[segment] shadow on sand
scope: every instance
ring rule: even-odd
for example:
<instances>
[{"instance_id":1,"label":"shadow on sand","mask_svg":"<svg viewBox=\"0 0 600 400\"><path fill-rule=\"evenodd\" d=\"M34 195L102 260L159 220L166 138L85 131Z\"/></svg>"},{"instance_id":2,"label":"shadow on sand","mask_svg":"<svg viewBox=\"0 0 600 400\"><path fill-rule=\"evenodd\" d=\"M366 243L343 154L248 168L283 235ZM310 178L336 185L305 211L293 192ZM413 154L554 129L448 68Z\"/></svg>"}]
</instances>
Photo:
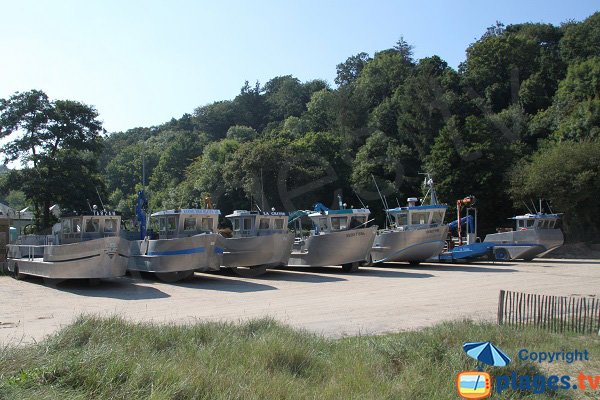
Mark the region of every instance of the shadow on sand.
<instances>
[{"instance_id":1,"label":"shadow on sand","mask_svg":"<svg viewBox=\"0 0 600 400\"><path fill-rule=\"evenodd\" d=\"M382 266L383 268L398 269L417 271L449 271L472 272L479 273L483 272L492 273L499 273L518 272L518 270L511 268L495 268L499 266L515 266L515 264L501 264L497 263L493 264L477 264L479 265L471 264L466 265L446 264L421 264L417 266L412 266L408 264L394 263L386 263Z\"/></svg>"},{"instance_id":2,"label":"shadow on sand","mask_svg":"<svg viewBox=\"0 0 600 400\"><path fill-rule=\"evenodd\" d=\"M156 288L138 285L132 280L124 277L96 281L92 284L87 280L82 279L54 280L39 278L27 279L34 283L41 284L65 292L88 297L96 297L111 298L123 300L137 300L167 298L171 296Z\"/></svg>"},{"instance_id":3,"label":"shadow on sand","mask_svg":"<svg viewBox=\"0 0 600 400\"><path fill-rule=\"evenodd\" d=\"M196 273L193 278L188 279L172 284L177 286L196 289L207 290L242 293L272 290L279 290L276 287L260 283L250 281L242 280L242 278L228 278L225 274L217 272L213 273Z\"/></svg>"},{"instance_id":4,"label":"shadow on sand","mask_svg":"<svg viewBox=\"0 0 600 400\"><path fill-rule=\"evenodd\" d=\"M587 260L579 259L564 259L560 260L556 259L545 259L537 259L525 262L525 263L538 264L561 264L584 265L600 265L600 260L596 260L586 259Z\"/></svg>"},{"instance_id":5,"label":"shadow on sand","mask_svg":"<svg viewBox=\"0 0 600 400\"><path fill-rule=\"evenodd\" d=\"M349 273L343 271L340 267L333 266L331 267L286 267L284 270L294 271L306 273L322 273L340 275L357 275L368 277L402 278L427 278L434 276L430 274L413 273L391 270L382 270L381 268L365 267L360 267L357 272Z\"/></svg>"},{"instance_id":6,"label":"shadow on sand","mask_svg":"<svg viewBox=\"0 0 600 400\"><path fill-rule=\"evenodd\" d=\"M305 268L299 268L295 269L289 268L280 268L276 269L270 269L263 275L256 278L259 279L283 281L296 282L319 283L346 281L348 280L344 278L311 273Z\"/></svg>"}]
</instances>

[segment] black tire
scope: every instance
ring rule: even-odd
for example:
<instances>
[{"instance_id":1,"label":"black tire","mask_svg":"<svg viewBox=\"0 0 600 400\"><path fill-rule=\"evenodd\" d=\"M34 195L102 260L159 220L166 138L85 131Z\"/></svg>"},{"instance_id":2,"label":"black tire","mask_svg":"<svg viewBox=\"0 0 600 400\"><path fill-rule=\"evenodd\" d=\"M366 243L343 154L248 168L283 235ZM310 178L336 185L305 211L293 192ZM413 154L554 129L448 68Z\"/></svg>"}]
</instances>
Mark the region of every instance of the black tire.
<instances>
[{"instance_id":1,"label":"black tire","mask_svg":"<svg viewBox=\"0 0 600 400\"><path fill-rule=\"evenodd\" d=\"M510 255L508 251L504 248L499 248L494 250L494 256L495 260L500 261L509 261L510 259Z\"/></svg>"},{"instance_id":2,"label":"black tire","mask_svg":"<svg viewBox=\"0 0 600 400\"><path fill-rule=\"evenodd\" d=\"M19 268L17 263L15 263L13 271L13 278L17 280L22 280L24 279L24 275L19 272Z\"/></svg>"},{"instance_id":3,"label":"black tire","mask_svg":"<svg viewBox=\"0 0 600 400\"><path fill-rule=\"evenodd\" d=\"M358 262L353 262L355 263L347 263L342 265L342 269L344 272L351 273L356 272L359 270L359 266L360 266Z\"/></svg>"},{"instance_id":4,"label":"black tire","mask_svg":"<svg viewBox=\"0 0 600 400\"><path fill-rule=\"evenodd\" d=\"M531 261L535 258L533 257L530 257L522 259L527 262Z\"/></svg>"},{"instance_id":5,"label":"black tire","mask_svg":"<svg viewBox=\"0 0 600 400\"><path fill-rule=\"evenodd\" d=\"M409 261L409 264L412 266L417 266L422 262L420 261Z\"/></svg>"},{"instance_id":6,"label":"black tire","mask_svg":"<svg viewBox=\"0 0 600 400\"><path fill-rule=\"evenodd\" d=\"M264 265L258 265L260 266L240 267L231 267L232 272L241 277L248 278L254 278L262 275L267 272L267 267Z\"/></svg>"}]
</instances>

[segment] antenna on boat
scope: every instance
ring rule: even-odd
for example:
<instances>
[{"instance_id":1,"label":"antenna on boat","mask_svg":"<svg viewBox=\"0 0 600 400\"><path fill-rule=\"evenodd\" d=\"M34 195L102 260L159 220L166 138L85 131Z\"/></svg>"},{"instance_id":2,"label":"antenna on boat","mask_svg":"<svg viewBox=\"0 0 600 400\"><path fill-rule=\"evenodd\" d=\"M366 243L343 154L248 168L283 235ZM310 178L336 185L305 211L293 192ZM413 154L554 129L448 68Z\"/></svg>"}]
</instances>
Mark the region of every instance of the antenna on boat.
<instances>
[{"instance_id":1,"label":"antenna on boat","mask_svg":"<svg viewBox=\"0 0 600 400\"><path fill-rule=\"evenodd\" d=\"M434 182L429 172L424 172L426 173L419 173L419 175L425 175L424 184L424 186L428 187L427 191L423 199L423 203L429 194L431 194L430 199L430 204L433 205L439 204L437 202L437 195L433 184Z\"/></svg>"},{"instance_id":2,"label":"antenna on boat","mask_svg":"<svg viewBox=\"0 0 600 400\"><path fill-rule=\"evenodd\" d=\"M385 199L385 198L381 193L375 178L373 174L371 174L373 180L377 189L379 195L385 210L389 209L389 208ZM390 225L392 223L390 215L386 212L386 225L389 221Z\"/></svg>"},{"instance_id":3,"label":"antenna on boat","mask_svg":"<svg viewBox=\"0 0 600 400\"><path fill-rule=\"evenodd\" d=\"M550 211L551 214L555 214L554 213L548 201L549 200L545 200L546 203L549 211Z\"/></svg>"},{"instance_id":4,"label":"antenna on boat","mask_svg":"<svg viewBox=\"0 0 600 400\"><path fill-rule=\"evenodd\" d=\"M399 201L397 197L396 198L396 199L398 207L399 209L401 207Z\"/></svg>"},{"instance_id":5,"label":"antenna on boat","mask_svg":"<svg viewBox=\"0 0 600 400\"><path fill-rule=\"evenodd\" d=\"M523 200L522 202L530 214L532 214L531 210L529 208L525 202Z\"/></svg>"},{"instance_id":6,"label":"antenna on boat","mask_svg":"<svg viewBox=\"0 0 600 400\"><path fill-rule=\"evenodd\" d=\"M89 201L89 199L86 199L88 206L90 210L90 212L94 213L93 212L93 210L91 205Z\"/></svg>"},{"instance_id":7,"label":"antenna on boat","mask_svg":"<svg viewBox=\"0 0 600 400\"><path fill-rule=\"evenodd\" d=\"M354 189L353 187L352 189L355 195L358 199L360 202L362 206L362 207L366 209L367 208L360 197Z\"/></svg>"},{"instance_id":8,"label":"antenna on boat","mask_svg":"<svg viewBox=\"0 0 600 400\"><path fill-rule=\"evenodd\" d=\"M103 203L102 199L100 195L97 187L95 188L101 204L103 210L105 210L105 207Z\"/></svg>"},{"instance_id":9,"label":"antenna on boat","mask_svg":"<svg viewBox=\"0 0 600 400\"><path fill-rule=\"evenodd\" d=\"M536 210L535 204L531 198L530 200L535 211L537 214L537 208Z\"/></svg>"},{"instance_id":10,"label":"antenna on boat","mask_svg":"<svg viewBox=\"0 0 600 400\"><path fill-rule=\"evenodd\" d=\"M260 171L261 185L261 205L263 209L265 208L264 201L264 194L263 175L263 171L262 167ZM257 205L257 207L261 213L263 211Z\"/></svg>"}]
</instances>

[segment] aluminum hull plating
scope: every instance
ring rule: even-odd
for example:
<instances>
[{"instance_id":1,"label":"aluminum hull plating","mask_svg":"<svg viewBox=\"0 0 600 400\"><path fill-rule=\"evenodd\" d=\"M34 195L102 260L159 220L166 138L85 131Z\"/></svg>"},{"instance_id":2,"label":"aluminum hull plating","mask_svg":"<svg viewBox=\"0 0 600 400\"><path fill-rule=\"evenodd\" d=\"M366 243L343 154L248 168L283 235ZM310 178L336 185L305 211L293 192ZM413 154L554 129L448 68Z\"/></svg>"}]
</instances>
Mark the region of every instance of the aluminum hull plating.
<instances>
[{"instance_id":1,"label":"aluminum hull plating","mask_svg":"<svg viewBox=\"0 0 600 400\"><path fill-rule=\"evenodd\" d=\"M17 266L19 274L32 275L52 279L97 279L123 276L126 272L129 250L127 241L119 237L106 237L82 242L60 245L49 245L37 247L37 249L43 248L43 257L28 256L34 253L32 246L24 245L9 245L8 266L10 272L14 272Z\"/></svg>"},{"instance_id":2,"label":"aluminum hull plating","mask_svg":"<svg viewBox=\"0 0 600 400\"><path fill-rule=\"evenodd\" d=\"M375 238L377 226L365 228L334 232L318 235L311 235L303 241L298 243L294 243L293 249L288 264L290 266L309 266L313 267L324 266L332 266L364 261L368 260L372 245Z\"/></svg>"},{"instance_id":3,"label":"aluminum hull plating","mask_svg":"<svg viewBox=\"0 0 600 400\"><path fill-rule=\"evenodd\" d=\"M374 263L394 261L417 262L421 262L441 253L443 249L448 230L448 226L444 225L439 227L408 230L381 230L377 232L371 252L371 258Z\"/></svg>"},{"instance_id":4,"label":"aluminum hull plating","mask_svg":"<svg viewBox=\"0 0 600 400\"><path fill-rule=\"evenodd\" d=\"M131 271L159 273L165 273L189 271L211 271L218 270L221 264L224 245L224 239L220 234L211 233L179 238L151 240L138 240L129 242L131 255L127 269Z\"/></svg>"},{"instance_id":5,"label":"aluminum hull plating","mask_svg":"<svg viewBox=\"0 0 600 400\"><path fill-rule=\"evenodd\" d=\"M241 267L260 266L275 267L287 265L294 240L294 233L275 233L268 235L225 239L225 248L222 265L225 267Z\"/></svg>"},{"instance_id":6,"label":"aluminum hull plating","mask_svg":"<svg viewBox=\"0 0 600 400\"><path fill-rule=\"evenodd\" d=\"M512 231L486 235L484 242L491 242L497 244L497 247L512 247L521 247L523 251L511 251L515 256L510 259L531 259L537 256L541 256L561 246L564 242L564 237L561 229L530 229L528 230Z\"/></svg>"}]
</instances>

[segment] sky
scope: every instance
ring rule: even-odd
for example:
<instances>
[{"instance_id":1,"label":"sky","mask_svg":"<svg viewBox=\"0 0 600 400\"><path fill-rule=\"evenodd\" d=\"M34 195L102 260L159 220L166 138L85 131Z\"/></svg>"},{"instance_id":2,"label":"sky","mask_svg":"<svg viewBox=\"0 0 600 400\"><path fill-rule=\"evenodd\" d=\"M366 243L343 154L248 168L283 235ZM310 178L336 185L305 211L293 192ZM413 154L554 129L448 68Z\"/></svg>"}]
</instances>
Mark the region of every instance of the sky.
<instances>
[{"instance_id":1,"label":"sky","mask_svg":"<svg viewBox=\"0 0 600 400\"><path fill-rule=\"evenodd\" d=\"M8 98L17 91L42 90L52 99L76 100L96 107L107 131L112 132L161 124L214 101L234 99L247 79L253 85L257 80L262 84L277 76L292 75L303 81L322 79L335 86L336 65L359 52L373 53L392 47L402 37L413 46L415 59L438 55L455 69L465 58L465 49L497 21L507 24L527 22L561 23L570 20L582 20L600 9L599 1L513 0L498 2L457 0L453 1L433 0L422 2L400 0L371 2L350 0L262 1L106 0L102 1L60 0L0 0L0 98Z\"/></svg>"}]
</instances>

